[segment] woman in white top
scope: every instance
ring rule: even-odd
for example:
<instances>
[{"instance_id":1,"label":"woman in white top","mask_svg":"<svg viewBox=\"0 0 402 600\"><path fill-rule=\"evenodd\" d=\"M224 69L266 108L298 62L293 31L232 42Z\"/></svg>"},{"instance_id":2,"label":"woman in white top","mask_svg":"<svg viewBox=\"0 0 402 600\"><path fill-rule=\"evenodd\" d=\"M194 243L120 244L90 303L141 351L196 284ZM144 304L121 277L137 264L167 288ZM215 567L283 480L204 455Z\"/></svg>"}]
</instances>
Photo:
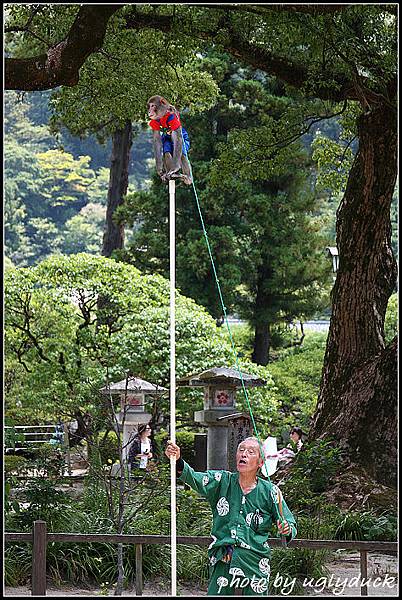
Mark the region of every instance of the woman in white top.
<instances>
[{"instance_id":1,"label":"woman in white top","mask_svg":"<svg viewBox=\"0 0 402 600\"><path fill-rule=\"evenodd\" d=\"M277 458L281 463L286 464L294 458L296 454L291 443L286 447L279 451L274 454L266 454L264 458ZM303 446L302 437L303 433L300 427L293 427L290 432L290 438L296 448L296 451L299 452Z\"/></svg>"},{"instance_id":2,"label":"woman in white top","mask_svg":"<svg viewBox=\"0 0 402 600\"><path fill-rule=\"evenodd\" d=\"M153 457L150 437L152 430L149 424L140 424L136 434L133 439L129 451L128 460L132 471L135 469L140 469L145 470L148 465L148 460Z\"/></svg>"}]
</instances>

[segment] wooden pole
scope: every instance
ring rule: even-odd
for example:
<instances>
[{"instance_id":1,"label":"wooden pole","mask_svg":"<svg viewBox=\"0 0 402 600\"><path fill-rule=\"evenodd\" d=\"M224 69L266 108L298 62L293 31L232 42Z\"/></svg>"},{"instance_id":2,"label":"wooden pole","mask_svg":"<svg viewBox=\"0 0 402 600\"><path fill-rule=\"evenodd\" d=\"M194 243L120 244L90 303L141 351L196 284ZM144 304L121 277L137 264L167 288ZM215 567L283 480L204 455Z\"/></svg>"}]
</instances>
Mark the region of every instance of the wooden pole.
<instances>
[{"instance_id":1,"label":"wooden pole","mask_svg":"<svg viewBox=\"0 0 402 600\"><path fill-rule=\"evenodd\" d=\"M32 565L32 587L31 596L46 596L46 561L47 531L46 522L41 520L35 520L33 526L33 542Z\"/></svg>"},{"instance_id":2,"label":"wooden pole","mask_svg":"<svg viewBox=\"0 0 402 600\"><path fill-rule=\"evenodd\" d=\"M136 564L135 568L136 572L135 580L136 594L138 596L142 596L143 592L143 582L142 559L142 544L136 544Z\"/></svg>"},{"instance_id":3,"label":"wooden pole","mask_svg":"<svg viewBox=\"0 0 402 600\"><path fill-rule=\"evenodd\" d=\"M176 381L175 348L175 241L175 180L169 180L169 227L170 249L170 438L174 444L176 441L175 418L176 407L175 396ZM176 462L174 458L171 458L171 595L176 597L176 580L177 576L176 561L177 550L176 545Z\"/></svg>"},{"instance_id":4,"label":"wooden pole","mask_svg":"<svg viewBox=\"0 0 402 600\"><path fill-rule=\"evenodd\" d=\"M368 596L368 588L367 583L368 573L367 550L360 550L360 568L362 584L361 585L361 596Z\"/></svg>"}]
</instances>

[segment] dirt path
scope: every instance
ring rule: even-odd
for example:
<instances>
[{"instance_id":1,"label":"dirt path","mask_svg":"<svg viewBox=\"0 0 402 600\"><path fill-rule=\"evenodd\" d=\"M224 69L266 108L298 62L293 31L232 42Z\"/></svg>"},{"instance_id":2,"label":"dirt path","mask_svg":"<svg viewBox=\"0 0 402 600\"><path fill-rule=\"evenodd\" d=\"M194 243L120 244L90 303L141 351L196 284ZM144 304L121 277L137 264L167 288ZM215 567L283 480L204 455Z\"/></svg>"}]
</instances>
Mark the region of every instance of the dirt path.
<instances>
[{"instance_id":1,"label":"dirt path","mask_svg":"<svg viewBox=\"0 0 402 600\"><path fill-rule=\"evenodd\" d=\"M113 587L107 594L98 587L86 589L75 587L68 585L64 585L63 587L57 588L50 586L47 589L47 597L60 596L64 597L75 596L81 597L92 596L113 596ZM143 596L163 597L170 596L170 585L165 586L161 584L144 584ZM26 587L21 586L19 587L5 587L4 592L4 596L16 596L18 597L31 596L30 590ZM188 596L206 596L206 590L200 590L178 585L177 587L178 595L185 597ZM136 596L135 589L123 590L123 596Z\"/></svg>"},{"instance_id":2,"label":"dirt path","mask_svg":"<svg viewBox=\"0 0 402 600\"><path fill-rule=\"evenodd\" d=\"M304 587L306 591L305 596L325 597L330 596L360 596L360 553L339 553L335 559L327 564L328 574L324 579L306 583ZM398 557L368 553L368 576L369 580L368 591L368 596L398 596ZM47 590L47 596L82 596L80 597L91 596L113 595L113 588L109 588L108 592L97 587L86 589L67 585L57 588L50 585ZM170 596L170 582L161 580L144 584L143 596L166 597ZM177 588L178 596L206 596L206 585L201 588L193 585L183 585L178 583ZM29 587L4 587L5 596L17 596L22 597L31 595ZM284 597L291 596L291 579L282 588ZM135 596L135 588L123 591L123 596ZM277 596L279 591L279 586L275 586L277 590ZM275 580L270 580L272 585Z\"/></svg>"}]
</instances>

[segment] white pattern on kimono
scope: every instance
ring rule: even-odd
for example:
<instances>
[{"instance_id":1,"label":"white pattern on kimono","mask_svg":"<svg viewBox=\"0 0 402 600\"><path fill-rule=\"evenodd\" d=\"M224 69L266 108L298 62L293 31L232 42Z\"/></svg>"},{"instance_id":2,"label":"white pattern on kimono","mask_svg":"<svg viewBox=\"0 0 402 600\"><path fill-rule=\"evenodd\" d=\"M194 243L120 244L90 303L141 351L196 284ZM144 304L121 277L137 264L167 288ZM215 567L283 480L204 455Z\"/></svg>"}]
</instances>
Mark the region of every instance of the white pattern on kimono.
<instances>
[{"instance_id":1,"label":"white pattern on kimono","mask_svg":"<svg viewBox=\"0 0 402 600\"><path fill-rule=\"evenodd\" d=\"M218 562L216 557L215 556L211 556L213 557L210 557L209 561L211 566L213 566Z\"/></svg>"},{"instance_id":2,"label":"white pattern on kimono","mask_svg":"<svg viewBox=\"0 0 402 600\"><path fill-rule=\"evenodd\" d=\"M261 593L265 592L268 588L268 584L266 580L263 578L260 579L255 581L253 578L250 583L250 584L252 588L255 593Z\"/></svg>"},{"instance_id":3,"label":"white pattern on kimono","mask_svg":"<svg viewBox=\"0 0 402 600\"><path fill-rule=\"evenodd\" d=\"M232 575L236 576L240 576L245 577L245 575L241 568L233 567L229 569L229 573Z\"/></svg>"},{"instance_id":4,"label":"white pattern on kimono","mask_svg":"<svg viewBox=\"0 0 402 600\"><path fill-rule=\"evenodd\" d=\"M208 547L208 549L211 549L213 545L214 545L217 540L217 539L214 535L210 536L214 539L213 540L211 543Z\"/></svg>"},{"instance_id":5,"label":"white pattern on kimono","mask_svg":"<svg viewBox=\"0 0 402 600\"><path fill-rule=\"evenodd\" d=\"M222 474L221 472L218 472L214 474L214 476L215 480L219 482L220 480L221 482Z\"/></svg>"},{"instance_id":6,"label":"white pattern on kimono","mask_svg":"<svg viewBox=\"0 0 402 600\"><path fill-rule=\"evenodd\" d=\"M271 496L274 502L274 503L279 504L279 502L281 498L281 493L279 489L276 485L273 484L272 487L271 492Z\"/></svg>"},{"instance_id":7,"label":"white pattern on kimono","mask_svg":"<svg viewBox=\"0 0 402 600\"><path fill-rule=\"evenodd\" d=\"M241 541L240 544L241 547L247 549L251 549L250 545L246 544L245 542Z\"/></svg>"},{"instance_id":8,"label":"white pattern on kimono","mask_svg":"<svg viewBox=\"0 0 402 600\"><path fill-rule=\"evenodd\" d=\"M265 575L269 576L270 574L270 568L269 559L267 558L262 558L259 562L259 568L261 572Z\"/></svg>"},{"instance_id":9,"label":"white pattern on kimono","mask_svg":"<svg viewBox=\"0 0 402 600\"><path fill-rule=\"evenodd\" d=\"M229 504L226 498L225 497L221 497L218 502L216 508L219 515L220 516L224 516L228 514L230 509Z\"/></svg>"},{"instance_id":10,"label":"white pattern on kimono","mask_svg":"<svg viewBox=\"0 0 402 600\"><path fill-rule=\"evenodd\" d=\"M251 523L255 515L255 514L253 511L252 513L248 513L246 516L246 522L250 527L251 525ZM262 516L258 514L256 517L256 518L258 521L258 525L259 525L263 522L263 518Z\"/></svg>"},{"instance_id":11,"label":"white pattern on kimono","mask_svg":"<svg viewBox=\"0 0 402 600\"><path fill-rule=\"evenodd\" d=\"M202 483L204 487L209 483L209 478L208 476L204 476L202 480Z\"/></svg>"},{"instance_id":12,"label":"white pattern on kimono","mask_svg":"<svg viewBox=\"0 0 402 600\"><path fill-rule=\"evenodd\" d=\"M235 529L232 529L231 532L231 536L232 538L236 538L237 533Z\"/></svg>"}]
</instances>

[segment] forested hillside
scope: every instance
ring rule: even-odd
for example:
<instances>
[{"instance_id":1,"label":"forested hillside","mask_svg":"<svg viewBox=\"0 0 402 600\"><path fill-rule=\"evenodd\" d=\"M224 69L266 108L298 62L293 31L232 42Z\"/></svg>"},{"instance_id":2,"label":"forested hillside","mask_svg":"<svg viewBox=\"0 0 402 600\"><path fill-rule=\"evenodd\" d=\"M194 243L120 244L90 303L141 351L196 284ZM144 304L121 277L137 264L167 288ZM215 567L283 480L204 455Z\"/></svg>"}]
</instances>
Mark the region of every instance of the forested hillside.
<instances>
[{"instance_id":1,"label":"forested hillside","mask_svg":"<svg viewBox=\"0 0 402 600\"><path fill-rule=\"evenodd\" d=\"M34 92L24 95L9 90L5 94L5 182L4 195L5 254L17 267L36 264L53 253L72 254L85 251L94 254L100 254L105 218L109 177L111 146L110 139L100 140L93 136L85 138L73 137L65 127L61 133L51 133L48 123L51 114L48 105L51 92ZM138 140L134 139L131 155L130 170L130 190L135 191L148 185L151 148L149 135L142 135Z\"/></svg>"}]
</instances>

